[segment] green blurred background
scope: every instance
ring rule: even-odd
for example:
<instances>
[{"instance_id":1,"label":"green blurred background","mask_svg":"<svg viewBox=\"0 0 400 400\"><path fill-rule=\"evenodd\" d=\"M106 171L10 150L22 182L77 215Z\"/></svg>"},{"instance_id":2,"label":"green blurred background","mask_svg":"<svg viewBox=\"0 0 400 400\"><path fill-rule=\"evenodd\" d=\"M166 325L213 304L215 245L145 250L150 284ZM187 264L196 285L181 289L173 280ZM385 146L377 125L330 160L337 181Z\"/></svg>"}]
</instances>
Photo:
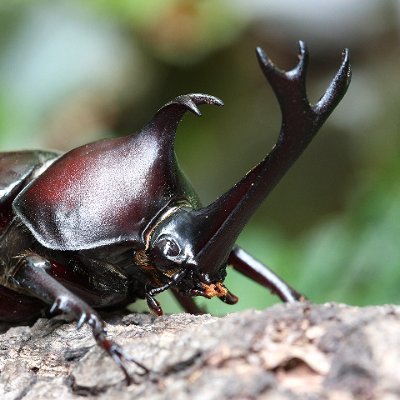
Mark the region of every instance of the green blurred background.
<instances>
[{"instance_id":1,"label":"green blurred background","mask_svg":"<svg viewBox=\"0 0 400 400\"><path fill-rule=\"evenodd\" d=\"M342 48L350 47L353 70L353 81L346 96L309 148L253 218L239 239L239 243L315 302L335 301L362 305L400 302L400 78L399 36L400 1L346 0L327 1L207 0L108 0L30 1L2 0L0 7L0 144L2 149L47 148L66 150L95 139L130 133L140 128L162 104L181 93L200 92L216 95L225 101L225 108L202 106L203 119L187 116L179 129L176 148L179 161L205 203L211 202L239 179L270 150L280 126L279 109L270 89L259 69L254 53L255 46L262 46L280 68L292 68L297 60L297 40L306 40L311 56L307 87L312 102L317 100L340 64ZM251 307L262 308L277 301L272 295L230 270L227 285L242 300L235 306L226 306L217 300L205 302L210 312L223 313ZM167 293L159 299L169 313L179 308Z\"/></svg>"}]
</instances>

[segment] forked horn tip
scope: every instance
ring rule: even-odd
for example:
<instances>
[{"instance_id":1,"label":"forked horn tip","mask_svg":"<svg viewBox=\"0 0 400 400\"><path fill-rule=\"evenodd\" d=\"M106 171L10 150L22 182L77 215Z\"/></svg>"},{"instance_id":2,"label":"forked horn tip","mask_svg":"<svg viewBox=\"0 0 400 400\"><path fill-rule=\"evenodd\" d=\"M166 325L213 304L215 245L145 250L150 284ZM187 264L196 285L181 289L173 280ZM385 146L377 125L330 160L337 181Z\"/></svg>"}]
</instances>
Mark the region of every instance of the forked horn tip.
<instances>
[{"instance_id":1,"label":"forked horn tip","mask_svg":"<svg viewBox=\"0 0 400 400\"><path fill-rule=\"evenodd\" d=\"M296 74L303 79L305 79L306 69L308 65L309 58L309 54L307 46L305 42L301 40L298 43L299 50L298 55L298 60L299 58L298 64L292 71Z\"/></svg>"},{"instance_id":2,"label":"forked horn tip","mask_svg":"<svg viewBox=\"0 0 400 400\"><path fill-rule=\"evenodd\" d=\"M208 104L212 105L223 106L224 102L220 99L217 97L211 95L199 93L193 93L186 96L188 96L197 104Z\"/></svg>"},{"instance_id":3,"label":"forked horn tip","mask_svg":"<svg viewBox=\"0 0 400 400\"><path fill-rule=\"evenodd\" d=\"M182 107L184 110L189 111L198 116L202 115L195 101L194 102L190 95L180 95L168 103L166 106L175 105Z\"/></svg>"},{"instance_id":4,"label":"forked horn tip","mask_svg":"<svg viewBox=\"0 0 400 400\"><path fill-rule=\"evenodd\" d=\"M342 54L342 61L344 64L348 64L349 62L350 56L350 52L348 48L344 48L346 49L343 49Z\"/></svg>"},{"instance_id":5,"label":"forked horn tip","mask_svg":"<svg viewBox=\"0 0 400 400\"><path fill-rule=\"evenodd\" d=\"M181 120L185 113L189 111L198 116L202 115L198 107L201 104L214 104L220 106L224 105L223 104L222 100L210 95L193 93L195 94L187 94L178 96L161 107L156 113L149 123L143 130L148 134L156 135L161 134L162 137L165 137L164 132L166 128L171 133L170 137L174 137L176 131L177 125Z\"/></svg>"},{"instance_id":6,"label":"forked horn tip","mask_svg":"<svg viewBox=\"0 0 400 400\"><path fill-rule=\"evenodd\" d=\"M302 55L308 52L308 49L306 44L303 40L299 40L298 44L299 48L299 52L301 56Z\"/></svg>"},{"instance_id":7,"label":"forked horn tip","mask_svg":"<svg viewBox=\"0 0 400 400\"><path fill-rule=\"evenodd\" d=\"M272 61L270 59L267 55L265 51L259 46L257 46L255 50L256 50L256 54L259 61L259 62L265 66L270 65L272 65Z\"/></svg>"},{"instance_id":8,"label":"forked horn tip","mask_svg":"<svg viewBox=\"0 0 400 400\"><path fill-rule=\"evenodd\" d=\"M348 82L349 84L351 77L351 73L350 56L350 52L348 48L345 48L342 52L342 69L344 69L346 73Z\"/></svg>"},{"instance_id":9,"label":"forked horn tip","mask_svg":"<svg viewBox=\"0 0 400 400\"><path fill-rule=\"evenodd\" d=\"M203 104L211 104L219 106L223 106L224 105L223 101L216 97L211 95L196 93L188 94L179 96L170 102L170 104L175 104L185 106L186 110L190 111L196 115L201 116L201 112L198 107L198 105Z\"/></svg>"}]
</instances>

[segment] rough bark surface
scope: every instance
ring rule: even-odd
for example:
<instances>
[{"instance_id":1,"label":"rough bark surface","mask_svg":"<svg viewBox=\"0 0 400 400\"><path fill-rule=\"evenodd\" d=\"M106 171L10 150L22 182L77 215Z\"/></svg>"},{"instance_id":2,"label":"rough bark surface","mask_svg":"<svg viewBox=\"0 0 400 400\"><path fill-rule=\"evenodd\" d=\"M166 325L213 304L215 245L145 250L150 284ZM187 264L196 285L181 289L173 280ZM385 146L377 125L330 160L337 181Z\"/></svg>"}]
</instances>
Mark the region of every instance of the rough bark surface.
<instances>
[{"instance_id":1,"label":"rough bark surface","mask_svg":"<svg viewBox=\"0 0 400 400\"><path fill-rule=\"evenodd\" d=\"M330 399L400 399L400 307L390 306L359 308L335 304L318 305L296 304L275 306L264 311L247 311L219 318L208 315L198 316L183 313L158 318L143 314L132 314L108 319L108 333L131 354L154 372L149 376L137 376L137 366L130 364L129 368L137 383L126 387L122 373L94 342L88 327L77 332L75 324L63 323L56 319L40 319L32 326L11 327L0 335L0 398L4 400L79 399L176 399Z\"/></svg>"}]
</instances>

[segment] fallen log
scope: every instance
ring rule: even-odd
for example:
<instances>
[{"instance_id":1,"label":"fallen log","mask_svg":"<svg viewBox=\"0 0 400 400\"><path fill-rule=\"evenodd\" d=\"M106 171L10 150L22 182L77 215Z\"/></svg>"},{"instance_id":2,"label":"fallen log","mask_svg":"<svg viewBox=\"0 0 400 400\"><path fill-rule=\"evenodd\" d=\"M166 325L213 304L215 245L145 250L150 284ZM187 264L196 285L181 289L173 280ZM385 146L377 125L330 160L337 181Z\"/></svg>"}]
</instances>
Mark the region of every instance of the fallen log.
<instances>
[{"instance_id":1,"label":"fallen log","mask_svg":"<svg viewBox=\"0 0 400 400\"><path fill-rule=\"evenodd\" d=\"M108 333L133 356L152 370L149 376L138 376L140 370L132 363L128 367L136 382L127 387L122 373L109 357L95 344L88 327L76 331L76 324L62 322L59 318L40 319L32 326L11 327L0 335L0 398L5 400L78 399L85 397L89 399L194 399L220 400L225 399L369 399L400 398L400 307L388 305L360 308L337 304L315 305L300 303L288 305L277 305L263 311L245 311L220 318L207 315L196 316L185 313L159 317L144 314L114 315L106 319Z\"/></svg>"}]
</instances>

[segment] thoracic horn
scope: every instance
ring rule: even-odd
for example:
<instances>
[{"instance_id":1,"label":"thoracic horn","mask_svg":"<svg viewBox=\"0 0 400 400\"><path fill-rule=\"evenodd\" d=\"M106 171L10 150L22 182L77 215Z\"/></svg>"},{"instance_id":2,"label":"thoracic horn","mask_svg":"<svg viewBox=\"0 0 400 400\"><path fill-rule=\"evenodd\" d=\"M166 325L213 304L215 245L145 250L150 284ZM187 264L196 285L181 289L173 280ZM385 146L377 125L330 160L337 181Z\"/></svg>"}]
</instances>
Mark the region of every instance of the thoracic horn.
<instances>
[{"instance_id":1,"label":"thoracic horn","mask_svg":"<svg viewBox=\"0 0 400 400\"><path fill-rule=\"evenodd\" d=\"M167 103L159 109L150 122L143 130L148 132L149 128L151 132L161 136L162 138L166 137L170 140L173 141L177 127L185 112L189 111L200 117L201 113L197 105L206 104L213 104L219 106L223 106L223 101L211 95L194 93L195 94L188 94L179 96Z\"/></svg>"}]
</instances>

